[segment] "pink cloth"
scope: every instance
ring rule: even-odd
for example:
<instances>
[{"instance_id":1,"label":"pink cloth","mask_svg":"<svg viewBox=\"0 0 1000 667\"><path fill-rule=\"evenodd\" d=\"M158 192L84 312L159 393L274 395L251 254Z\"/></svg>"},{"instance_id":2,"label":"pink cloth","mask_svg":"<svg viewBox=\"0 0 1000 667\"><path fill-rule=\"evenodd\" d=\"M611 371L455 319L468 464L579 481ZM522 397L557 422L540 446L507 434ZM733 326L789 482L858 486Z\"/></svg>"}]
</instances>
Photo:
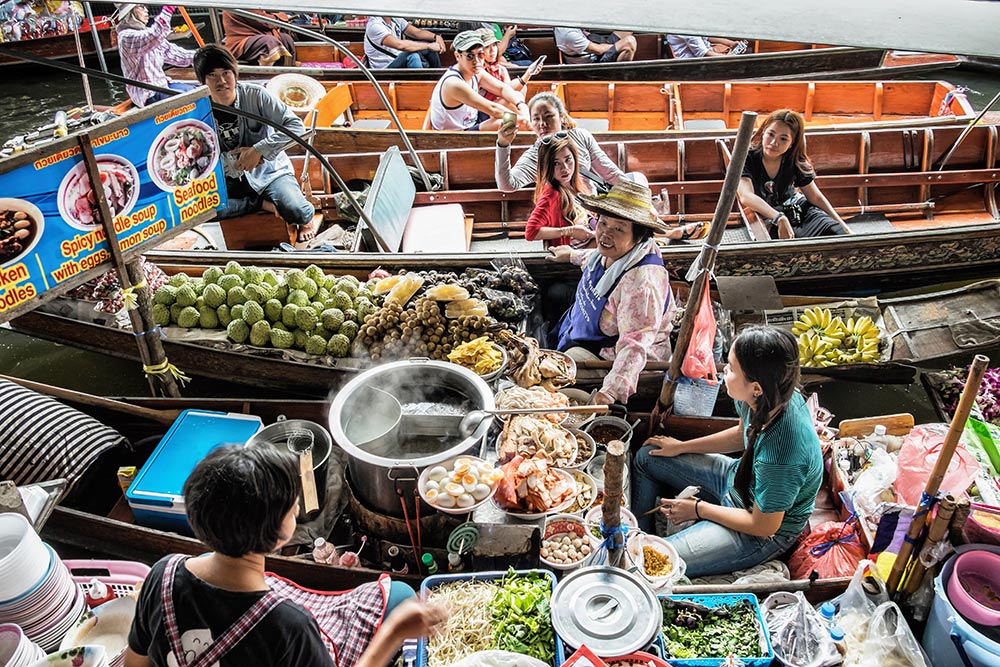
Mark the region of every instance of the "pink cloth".
<instances>
[{"instance_id":1,"label":"pink cloth","mask_svg":"<svg viewBox=\"0 0 1000 667\"><path fill-rule=\"evenodd\" d=\"M638 267L626 272L610 295L600 318L599 325L603 334L620 336L615 346L601 349L600 357L614 362L604 381L602 391L624 403L636 390L639 375L648 360L663 361L670 359L671 348L669 337L676 305L671 295L667 271L662 266L649 265ZM572 264L583 265L594 250L575 250L571 252ZM669 308L663 309L669 298Z\"/></svg>"},{"instance_id":2,"label":"pink cloth","mask_svg":"<svg viewBox=\"0 0 1000 667\"><path fill-rule=\"evenodd\" d=\"M127 78L157 86L167 88L170 81L163 71L164 63L180 67L191 67L194 52L175 46L166 39L171 32L170 16L173 12L173 8L165 7L147 28L139 30L128 28L121 30L117 36L123 74ZM154 92L139 87L126 85L126 89L131 100L138 106L144 106L149 97L154 96Z\"/></svg>"}]
</instances>

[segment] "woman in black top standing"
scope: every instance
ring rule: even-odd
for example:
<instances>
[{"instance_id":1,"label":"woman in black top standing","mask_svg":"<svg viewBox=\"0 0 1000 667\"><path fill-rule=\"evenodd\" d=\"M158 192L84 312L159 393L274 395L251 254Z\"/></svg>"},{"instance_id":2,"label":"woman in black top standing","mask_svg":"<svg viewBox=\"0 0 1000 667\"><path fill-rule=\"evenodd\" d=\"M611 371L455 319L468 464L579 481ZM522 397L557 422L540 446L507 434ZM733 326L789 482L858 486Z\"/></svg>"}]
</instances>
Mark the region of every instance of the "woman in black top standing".
<instances>
[{"instance_id":1,"label":"woman in black top standing","mask_svg":"<svg viewBox=\"0 0 1000 667\"><path fill-rule=\"evenodd\" d=\"M806 151L803 117L795 111L783 109L771 113L754 134L743 171L738 193L741 205L760 215L769 225L771 237L785 239L847 234L853 233L815 183L815 171Z\"/></svg>"}]
</instances>

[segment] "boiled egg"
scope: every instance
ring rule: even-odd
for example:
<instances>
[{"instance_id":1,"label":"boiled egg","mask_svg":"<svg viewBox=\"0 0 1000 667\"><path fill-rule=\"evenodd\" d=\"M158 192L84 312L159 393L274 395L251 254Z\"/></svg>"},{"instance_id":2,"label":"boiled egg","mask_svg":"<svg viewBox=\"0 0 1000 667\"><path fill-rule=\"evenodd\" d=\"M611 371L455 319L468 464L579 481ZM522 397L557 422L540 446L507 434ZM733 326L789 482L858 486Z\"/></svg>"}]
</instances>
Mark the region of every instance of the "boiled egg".
<instances>
[{"instance_id":1,"label":"boiled egg","mask_svg":"<svg viewBox=\"0 0 1000 667\"><path fill-rule=\"evenodd\" d=\"M441 495L437 488L429 489L425 489L424 496L425 500L432 503Z\"/></svg>"},{"instance_id":2,"label":"boiled egg","mask_svg":"<svg viewBox=\"0 0 1000 667\"><path fill-rule=\"evenodd\" d=\"M448 476L448 470L442 466L435 466L429 471L428 475L428 479L437 482L439 482L444 479Z\"/></svg>"},{"instance_id":3,"label":"boiled egg","mask_svg":"<svg viewBox=\"0 0 1000 667\"><path fill-rule=\"evenodd\" d=\"M460 496L464 493L464 489L462 485L454 482L448 482L444 487L445 493L451 496L456 497Z\"/></svg>"},{"instance_id":4,"label":"boiled egg","mask_svg":"<svg viewBox=\"0 0 1000 667\"><path fill-rule=\"evenodd\" d=\"M456 498L456 505L459 507L470 507L475 504L475 498L468 493L464 493Z\"/></svg>"},{"instance_id":5,"label":"boiled egg","mask_svg":"<svg viewBox=\"0 0 1000 667\"><path fill-rule=\"evenodd\" d=\"M456 502L456 498L453 496L443 493L439 494L435 500L435 504L440 507L445 508L451 508L455 507Z\"/></svg>"},{"instance_id":6,"label":"boiled egg","mask_svg":"<svg viewBox=\"0 0 1000 667\"><path fill-rule=\"evenodd\" d=\"M462 477L461 483L466 491L470 492L478 485L478 479L475 475L467 474Z\"/></svg>"},{"instance_id":7,"label":"boiled egg","mask_svg":"<svg viewBox=\"0 0 1000 667\"><path fill-rule=\"evenodd\" d=\"M434 480L428 480L425 485L425 490L439 490L440 486L438 482Z\"/></svg>"},{"instance_id":8,"label":"boiled egg","mask_svg":"<svg viewBox=\"0 0 1000 667\"><path fill-rule=\"evenodd\" d=\"M492 489L486 484L480 483L475 486L471 491L472 496L478 501L484 500L486 498L492 493Z\"/></svg>"}]
</instances>

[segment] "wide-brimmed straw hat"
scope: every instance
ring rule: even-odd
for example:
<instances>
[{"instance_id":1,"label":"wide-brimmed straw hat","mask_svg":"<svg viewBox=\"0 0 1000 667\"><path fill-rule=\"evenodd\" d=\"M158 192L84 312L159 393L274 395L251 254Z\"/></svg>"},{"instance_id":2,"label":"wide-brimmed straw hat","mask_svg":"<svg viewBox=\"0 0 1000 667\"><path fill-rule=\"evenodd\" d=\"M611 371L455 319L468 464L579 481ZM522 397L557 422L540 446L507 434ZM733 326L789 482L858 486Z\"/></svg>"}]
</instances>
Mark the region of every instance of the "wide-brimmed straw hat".
<instances>
[{"instance_id":1,"label":"wide-brimmed straw hat","mask_svg":"<svg viewBox=\"0 0 1000 667\"><path fill-rule=\"evenodd\" d=\"M266 85L266 89L296 112L305 112L312 111L320 100L326 95L327 91L323 85L315 79L305 75L294 73L284 73L271 78Z\"/></svg>"},{"instance_id":2,"label":"wide-brimmed straw hat","mask_svg":"<svg viewBox=\"0 0 1000 667\"><path fill-rule=\"evenodd\" d=\"M665 232L669 229L657 216L652 205L652 194L650 188L625 178L620 178L607 194L595 195L578 195L582 205L589 210L623 219L652 228L654 231Z\"/></svg>"},{"instance_id":3,"label":"wide-brimmed straw hat","mask_svg":"<svg viewBox=\"0 0 1000 667\"><path fill-rule=\"evenodd\" d=\"M115 6L116 7L115 11L111 17L111 22L118 23L124 20L130 15L133 10L139 6L139 3L116 3Z\"/></svg>"}]
</instances>

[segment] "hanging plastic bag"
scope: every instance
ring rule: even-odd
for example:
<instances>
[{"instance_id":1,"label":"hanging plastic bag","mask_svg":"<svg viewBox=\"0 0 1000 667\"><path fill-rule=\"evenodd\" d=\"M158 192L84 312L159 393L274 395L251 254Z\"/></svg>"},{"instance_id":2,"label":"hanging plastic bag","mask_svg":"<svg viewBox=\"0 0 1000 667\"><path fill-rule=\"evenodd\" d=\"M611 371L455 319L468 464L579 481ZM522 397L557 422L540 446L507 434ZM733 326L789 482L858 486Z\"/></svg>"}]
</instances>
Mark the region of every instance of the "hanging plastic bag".
<instances>
[{"instance_id":1,"label":"hanging plastic bag","mask_svg":"<svg viewBox=\"0 0 1000 667\"><path fill-rule=\"evenodd\" d=\"M851 520L846 522L832 521L825 522L812 531L798 546L789 560L789 570L793 579L808 579L814 570L820 578L848 577L855 571L859 562L865 557L866 551L857 536L855 521Z\"/></svg>"},{"instance_id":2,"label":"hanging plastic bag","mask_svg":"<svg viewBox=\"0 0 1000 667\"><path fill-rule=\"evenodd\" d=\"M845 643L850 651L851 646L860 646L867 636L868 624L878 604L888 601L888 595L885 585L872 561L866 559L859 563L845 593L831 600L838 609L837 622L845 632Z\"/></svg>"},{"instance_id":3,"label":"hanging plastic bag","mask_svg":"<svg viewBox=\"0 0 1000 667\"><path fill-rule=\"evenodd\" d=\"M852 495L855 511L860 515L871 517L874 513L878 505L884 502L893 502L896 498L894 487L898 467L896 457L879 448L875 448L872 452L869 464L855 479Z\"/></svg>"},{"instance_id":4,"label":"hanging plastic bag","mask_svg":"<svg viewBox=\"0 0 1000 667\"><path fill-rule=\"evenodd\" d=\"M886 602L879 605L872 614L871 620L866 639L858 648L849 646L845 664L850 667L928 667L921 649L899 607L894 602Z\"/></svg>"},{"instance_id":5,"label":"hanging plastic bag","mask_svg":"<svg viewBox=\"0 0 1000 667\"><path fill-rule=\"evenodd\" d=\"M717 382L716 367L714 352L714 343L716 335L717 327L709 291L709 284L706 279L699 309L695 319L691 339L681 369L683 375L692 379L704 379L714 386Z\"/></svg>"},{"instance_id":6,"label":"hanging plastic bag","mask_svg":"<svg viewBox=\"0 0 1000 667\"><path fill-rule=\"evenodd\" d=\"M948 430L948 424L927 424L916 426L906 437L898 457L898 470L895 486L899 498L908 505L916 506L936 464ZM957 497L963 495L970 485L979 469L979 464L963 445L958 444L940 487L941 492L951 493Z\"/></svg>"}]
</instances>

